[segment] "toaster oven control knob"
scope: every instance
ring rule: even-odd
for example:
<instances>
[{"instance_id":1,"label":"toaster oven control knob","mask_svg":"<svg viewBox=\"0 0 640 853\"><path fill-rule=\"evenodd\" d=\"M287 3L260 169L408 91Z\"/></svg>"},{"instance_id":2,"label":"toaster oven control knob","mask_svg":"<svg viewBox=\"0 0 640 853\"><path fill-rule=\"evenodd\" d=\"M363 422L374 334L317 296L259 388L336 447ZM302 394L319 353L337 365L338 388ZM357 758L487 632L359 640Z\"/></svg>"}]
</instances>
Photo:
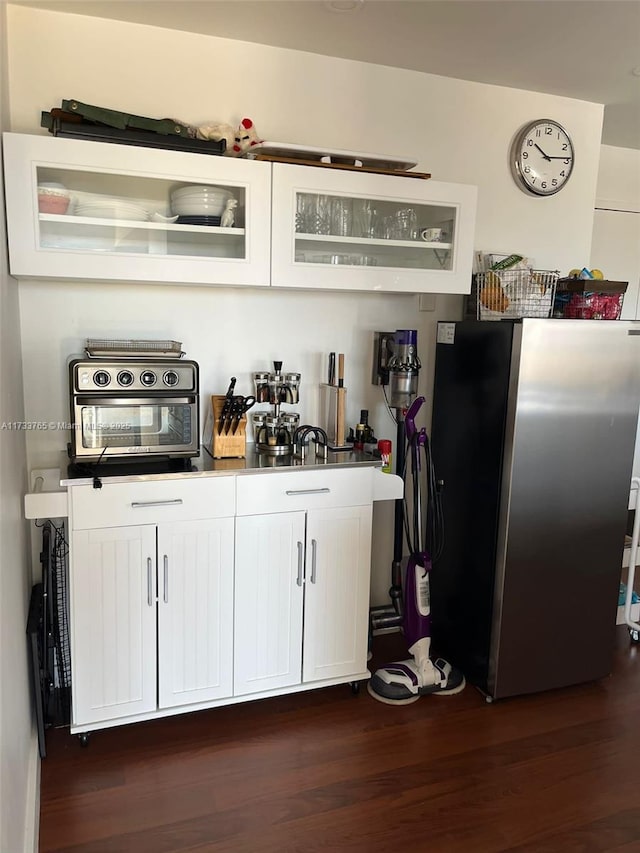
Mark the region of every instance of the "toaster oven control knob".
<instances>
[{"instance_id":1,"label":"toaster oven control knob","mask_svg":"<svg viewBox=\"0 0 640 853\"><path fill-rule=\"evenodd\" d=\"M123 370L118 373L117 379L118 383L122 386L127 387L132 385L134 381L134 377L131 371L127 370Z\"/></svg>"},{"instance_id":2,"label":"toaster oven control knob","mask_svg":"<svg viewBox=\"0 0 640 853\"><path fill-rule=\"evenodd\" d=\"M157 379L156 375L153 371L149 370L144 370L140 375L140 380L142 384L146 387L151 387L156 383Z\"/></svg>"},{"instance_id":3,"label":"toaster oven control knob","mask_svg":"<svg viewBox=\"0 0 640 853\"><path fill-rule=\"evenodd\" d=\"M164 373L163 378L164 384L170 387L175 387L179 382L179 378L177 373L173 370L169 370Z\"/></svg>"},{"instance_id":4,"label":"toaster oven control knob","mask_svg":"<svg viewBox=\"0 0 640 853\"><path fill-rule=\"evenodd\" d=\"M111 382L111 378L108 372L104 370L97 370L94 375L93 380L96 385L100 387L105 387Z\"/></svg>"}]
</instances>

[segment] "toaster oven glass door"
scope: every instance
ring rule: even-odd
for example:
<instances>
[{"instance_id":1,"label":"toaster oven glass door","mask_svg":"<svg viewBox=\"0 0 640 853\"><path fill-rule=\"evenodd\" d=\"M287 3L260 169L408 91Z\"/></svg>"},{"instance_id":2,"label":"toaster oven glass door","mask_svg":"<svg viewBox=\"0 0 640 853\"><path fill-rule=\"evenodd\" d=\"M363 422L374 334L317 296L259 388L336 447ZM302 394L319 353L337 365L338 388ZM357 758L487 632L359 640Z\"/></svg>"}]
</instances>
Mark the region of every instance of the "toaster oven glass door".
<instances>
[{"instance_id":1,"label":"toaster oven glass door","mask_svg":"<svg viewBox=\"0 0 640 853\"><path fill-rule=\"evenodd\" d=\"M194 398L151 400L99 400L78 398L76 405L76 423L80 425L82 449L93 454L105 451L105 455L114 455L118 453L130 454L138 451L142 453L179 453L198 448L196 405Z\"/></svg>"}]
</instances>

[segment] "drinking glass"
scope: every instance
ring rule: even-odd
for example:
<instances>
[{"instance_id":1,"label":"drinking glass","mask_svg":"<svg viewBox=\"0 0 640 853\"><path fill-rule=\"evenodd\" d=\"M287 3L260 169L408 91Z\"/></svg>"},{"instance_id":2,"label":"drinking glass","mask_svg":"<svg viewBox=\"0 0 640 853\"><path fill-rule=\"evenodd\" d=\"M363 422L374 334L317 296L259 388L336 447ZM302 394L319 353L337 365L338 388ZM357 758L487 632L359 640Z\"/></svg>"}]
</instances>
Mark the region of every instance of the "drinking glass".
<instances>
[{"instance_id":1,"label":"drinking glass","mask_svg":"<svg viewBox=\"0 0 640 853\"><path fill-rule=\"evenodd\" d=\"M371 201L367 199L353 199L353 219L352 236L359 238L368 238L373 236L372 230L373 214L374 212Z\"/></svg>"},{"instance_id":2,"label":"drinking glass","mask_svg":"<svg viewBox=\"0 0 640 853\"><path fill-rule=\"evenodd\" d=\"M299 193L296 198L295 231L299 233L308 233L312 222L314 203L314 197L309 194L303 193Z\"/></svg>"},{"instance_id":3,"label":"drinking glass","mask_svg":"<svg viewBox=\"0 0 640 853\"><path fill-rule=\"evenodd\" d=\"M312 211L310 217L308 233L321 234L331 234L331 201L329 196L322 195L311 196L312 204Z\"/></svg>"},{"instance_id":4,"label":"drinking glass","mask_svg":"<svg viewBox=\"0 0 640 853\"><path fill-rule=\"evenodd\" d=\"M352 232L353 204L351 199L339 197L333 197L331 200L331 234L337 236L351 236Z\"/></svg>"},{"instance_id":5,"label":"drinking glass","mask_svg":"<svg viewBox=\"0 0 640 853\"><path fill-rule=\"evenodd\" d=\"M411 208L401 208L396 213L395 218L394 239L417 239L418 235L417 216L415 209Z\"/></svg>"}]
</instances>

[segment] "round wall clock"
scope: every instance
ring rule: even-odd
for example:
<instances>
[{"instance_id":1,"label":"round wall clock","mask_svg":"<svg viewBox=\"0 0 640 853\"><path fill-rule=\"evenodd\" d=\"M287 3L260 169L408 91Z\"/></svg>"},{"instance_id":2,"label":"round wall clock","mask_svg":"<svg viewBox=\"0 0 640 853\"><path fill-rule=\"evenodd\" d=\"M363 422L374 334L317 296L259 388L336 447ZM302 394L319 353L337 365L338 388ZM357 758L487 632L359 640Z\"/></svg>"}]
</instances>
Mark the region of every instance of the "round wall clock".
<instances>
[{"instance_id":1,"label":"round wall clock","mask_svg":"<svg viewBox=\"0 0 640 853\"><path fill-rule=\"evenodd\" d=\"M523 191L540 196L547 196L555 194L565 186L572 172L574 161L574 153L573 144L567 131L558 123L549 119L539 119L529 123L519 131L512 145L510 158L512 172L517 184Z\"/></svg>"}]
</instances>

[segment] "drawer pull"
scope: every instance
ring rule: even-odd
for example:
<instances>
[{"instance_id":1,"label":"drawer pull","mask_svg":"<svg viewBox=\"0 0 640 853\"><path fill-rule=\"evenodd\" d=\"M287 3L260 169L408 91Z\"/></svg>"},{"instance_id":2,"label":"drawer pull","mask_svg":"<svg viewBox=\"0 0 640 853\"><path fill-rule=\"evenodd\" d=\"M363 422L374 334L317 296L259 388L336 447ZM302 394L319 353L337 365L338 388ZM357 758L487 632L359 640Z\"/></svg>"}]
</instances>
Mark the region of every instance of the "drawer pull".
<instances>
[{"instance_id":1,"label":"drawer pull","mask_svg":"<svg viewBox=\"0 0 640 853\"><path fill-rule=\"evenodd\" d=\"M326 487L324 488L311 489L295 490L286 490L285 493L288 496L304 495L319 494L325 494L330 493L331 489Z\"/></svg>"},{"instance_id":2,"label":"drawer pull","mask_svg":"<svg viewBox=\"0 0 640 853\"><path fill-rule=\"evenodd\" d=\"M153 606L153 592L152 569L152 559L147 557L147 588L148 606Z\"/></svg>"},{"instance_id":3,"label":"drawer pull","mask_svg":"<svg viewBox=\"0 0 640 853\"><path fill-rule=\"evenodd\" d=\"M316 584L316 572L317 550L317 541L314 539L312 539L312 558L311 579L311 583Z\"/></svg>"},{"instance_id":4,"label":"drawer pull","mask_svg":"<svg viewBox=\"0 0 640 853\"><path fill-rule=\"evenodd\" d=\"M165 603L168 603L168 556L164 555L163 559L164 577L164 593L163 597Z\"/></svg>"},{"instance_id":5,"label":"drawer pull","mask_svg":"<svg viewBox=\"0 0 640 853\"><path fill-rule=\"evenodd\" d=\"M298 586L302 586L303 582L303 543L300 541L297 542L298 556L298 571L297 578L296 582Z\"/></svg>"},{"instance_id":6,"label":"drawer pull","mask_svg":"<svg viewBox=\"0 0 640 853\"><path fill-rule=\"evenodd\" d=\"M131 505L132 508L142 508L156 506L175 505L179 505L183 504L183 499L173 499L171 500L160 500L152 501L132 502Z\"/></svg>"}]
</instances>

